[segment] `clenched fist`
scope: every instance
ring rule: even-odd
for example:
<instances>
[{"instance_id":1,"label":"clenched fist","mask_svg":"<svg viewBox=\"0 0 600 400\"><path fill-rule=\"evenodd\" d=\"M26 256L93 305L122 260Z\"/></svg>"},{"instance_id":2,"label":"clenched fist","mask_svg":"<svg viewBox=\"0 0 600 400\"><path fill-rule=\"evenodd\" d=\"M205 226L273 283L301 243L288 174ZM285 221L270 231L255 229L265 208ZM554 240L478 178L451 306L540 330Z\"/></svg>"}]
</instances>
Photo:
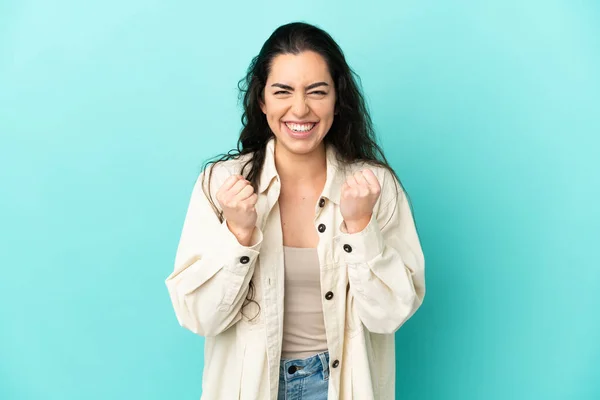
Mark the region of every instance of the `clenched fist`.
<instances>
[{"instance_id":1,"label":"clenched fist","mask_svg":"<svg viewBox=\"0 0 600 400\"><path fill-rule=\"evenodd\" d=\"M254 190L250 182L240 175L231 175L223 184L219 189L216 195L217 199L223 210L223 214L229 229L237 238L242 245L248 246L257 221L257 212L255 207L258 197Z\"/></svg>"},{"instance_id":2,"label":"clenched fist","mask_svg":"<svg viewBox=\"0 0 600 400\"><path fill-rule=\"evenodd\" d=\"M349 234L361 231L367 226L371 218L374 206L380 195L381 189L378 179L370 169L365 169L357 172L353 175L348 177L341 190L340 210Z\"/></svg>"}]
</instances>

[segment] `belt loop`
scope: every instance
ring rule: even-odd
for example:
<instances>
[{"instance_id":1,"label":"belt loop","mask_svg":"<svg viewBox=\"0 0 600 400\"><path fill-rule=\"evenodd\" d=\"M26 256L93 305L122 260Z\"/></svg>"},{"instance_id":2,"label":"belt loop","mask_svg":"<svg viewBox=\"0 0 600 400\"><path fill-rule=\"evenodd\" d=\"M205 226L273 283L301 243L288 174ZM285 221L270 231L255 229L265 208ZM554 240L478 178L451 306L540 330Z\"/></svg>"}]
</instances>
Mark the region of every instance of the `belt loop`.
<instances>
[{"instance_id":1,"label":"belt loop","mask_svg":"<svg viewBox=\"0 0 600 400\"><path fill-rule=\"evenodd\" d=\"M329 364L327 360L326 353L328 352L323 352L325 353L319 353L318 355L323 367L323 375L325 380L327 380L329 376Z\"/></svg>"}]
</instances>

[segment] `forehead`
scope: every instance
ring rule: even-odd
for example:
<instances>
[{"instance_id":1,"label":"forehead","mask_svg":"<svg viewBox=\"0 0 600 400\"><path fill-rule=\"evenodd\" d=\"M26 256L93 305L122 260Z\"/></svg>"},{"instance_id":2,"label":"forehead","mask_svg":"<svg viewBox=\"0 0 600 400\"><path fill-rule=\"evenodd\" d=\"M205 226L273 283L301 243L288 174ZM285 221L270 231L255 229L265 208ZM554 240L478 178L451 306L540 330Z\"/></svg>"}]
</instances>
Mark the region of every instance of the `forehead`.
<instances>
[{"instance_id":1,"label":"forehead","mask_svg":"<svg viewBox=\"0 0 600 400\"><path fill-rule=\"evenodd\" d=\"M280 82L284 84L286 80L289 83L295 82L300 83L311 83L315 81L322 81L331 82L332 79L325 59L318 53L310 51L306 51L298 54L280 54L273 59L268 79L268 83Z\"/></svg>"}]
</instances>

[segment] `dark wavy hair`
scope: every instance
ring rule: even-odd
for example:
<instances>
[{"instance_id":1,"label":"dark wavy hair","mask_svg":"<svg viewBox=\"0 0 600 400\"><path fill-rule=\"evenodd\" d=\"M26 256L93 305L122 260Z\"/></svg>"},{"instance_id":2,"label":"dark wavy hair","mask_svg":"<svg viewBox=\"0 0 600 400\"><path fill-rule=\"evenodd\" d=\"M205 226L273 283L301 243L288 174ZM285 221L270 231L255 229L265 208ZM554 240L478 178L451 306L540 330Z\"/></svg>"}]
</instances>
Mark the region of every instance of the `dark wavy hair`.
<instances>
[{"instance_id":1,"label":"dark wavy hair","mask_svg":"<svg viewBox=\"0 0 600 400\"><path fill-rule=\"evenodd\" d=\"M239 100L243 102L242 128L236 148L204 164L203 171L211 164L237 158L251 153L252 155L242 168L242 172L249 166L245 177L252 185L257 193L261 173L266 153L266 145L273 134L259 104L264 101L264 91L273 61L278 55L287 54L296 55L305 51L314 51L324 58L334 83L336 94L335 109L337 113L330 129L323 139L326 144L334 147L341 162L350 164L357 161L361 161L387 168L396 178L404 190L402 183L376 142L376 137L367 106L359 85L360 77L350 68L340 47L328 33L313 25L302 22L293 22L278 27L264 43L258 55L252 59L245 76L238 82ZM260 310L260 306L254 299L254 286L251 279L244 307L250 302L256 303ZM220 221L224 221L222 213L216 206L208 188L205 192ZM209 174L209 187L212 174L212 167Z\"/></svg>"}]
</instances>

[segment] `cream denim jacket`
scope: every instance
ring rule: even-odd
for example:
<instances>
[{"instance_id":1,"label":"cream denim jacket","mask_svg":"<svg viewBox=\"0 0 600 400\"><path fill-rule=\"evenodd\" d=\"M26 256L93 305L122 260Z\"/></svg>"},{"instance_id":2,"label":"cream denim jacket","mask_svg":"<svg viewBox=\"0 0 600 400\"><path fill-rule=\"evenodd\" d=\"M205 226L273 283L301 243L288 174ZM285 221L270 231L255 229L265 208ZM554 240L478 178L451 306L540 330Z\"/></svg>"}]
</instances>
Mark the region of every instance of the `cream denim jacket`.
<instances>
[{"instance_id":1,"label":"cream denim jacket","mask_svg":"<svg viewBox=\"0 0 600 400\"><path fill-rule=\"evenodd\" d=\"M394 399L395 361L395 331L411 317L422 303L425 294L424 275L424 258L408 203L403 191L396 195L395 177L384 168L360 164L348 165L345 173L336 159L333 147L327 146L327 179L321 196L315 207L314 228L322 224L318 246L323 310L330 361L328 400ZM281 187L274 160L275 138L268 142L264 166L260 180L257 206L258 220L250 247L239 244L224 222L220 223L202 190L200 176L194 187L176 255L173 273L165 280L179 324L197 334L205 337L205 361L202 382L202 400L277 400L284 308L284 265L281 223L278 202ZM379 180L382 190L369 223L361 232L348 234L340 212L340 194L346 175L365 167L371 168ZM219 164L214 168L210 191L217 206L216 193L228 176L239 173L249 155ZM255 288L254 298L261 308L250 302L243 308L251 277Z\"/></svg>"}]
</instances>

